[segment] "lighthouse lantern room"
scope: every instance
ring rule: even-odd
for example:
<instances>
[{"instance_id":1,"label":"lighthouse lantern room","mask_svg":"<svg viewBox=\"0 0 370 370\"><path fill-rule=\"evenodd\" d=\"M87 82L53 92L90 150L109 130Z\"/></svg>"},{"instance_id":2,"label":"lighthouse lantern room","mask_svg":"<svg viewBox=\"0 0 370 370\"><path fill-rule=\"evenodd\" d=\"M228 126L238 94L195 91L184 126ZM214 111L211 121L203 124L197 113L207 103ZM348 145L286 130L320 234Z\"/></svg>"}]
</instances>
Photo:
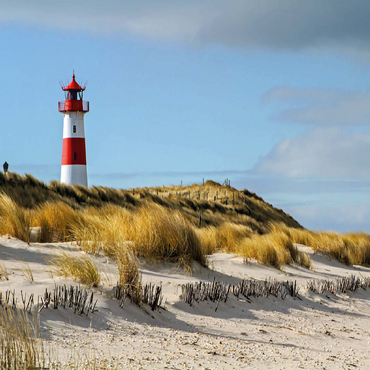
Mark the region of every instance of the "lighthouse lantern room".
<instances>
[{"instance_id":1,"label":"lighthouse lantern room","mask_svg":"<svg viewBox=\"0 0 370 370\"><path fill-rule=\"evenodd\" d=\"M62 154L61 177L61 182L70 185L82 185L87 187L86 147L85 144L84 119L85 113L89 112L89 102L83 100L83 94L85 87L81 87L75 80L75 76L73 72L72 81L67 86L61 87L65 93L65 100L58 103L59 112L63 113L64 117L63 126L63 145Z\"/></svg>"}]
</instances>

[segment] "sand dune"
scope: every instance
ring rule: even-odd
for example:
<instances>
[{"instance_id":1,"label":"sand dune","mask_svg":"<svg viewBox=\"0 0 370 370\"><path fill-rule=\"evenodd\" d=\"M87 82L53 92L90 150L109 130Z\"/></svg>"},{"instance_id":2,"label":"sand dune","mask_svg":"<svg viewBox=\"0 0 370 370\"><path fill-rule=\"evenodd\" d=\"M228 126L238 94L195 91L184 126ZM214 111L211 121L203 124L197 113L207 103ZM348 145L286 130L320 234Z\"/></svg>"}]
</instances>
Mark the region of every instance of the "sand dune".
<instances>
[{"instance_id":1,"label":"sand dune","mask_svg":"<svg viewBox=\"0 0 370 370\"><path fill-rule=\"evenodd\" d=\"M172 264L158 264L141 261L140 267L143 281L162 285L166 308L152 312L149 307L136 307L127 301L122 309L112 297L112 290L118 274L117 267L109 257L92 256L103 275L103 285L92 289L98 301L98 312L80 316L67 309L43 309L40 314L41 334L47 344L63 363L71 356L90 356L125 369L298 369L341 369L370 368L370 289L347 293L329 293L320 294L307 291L307 281L314 279L334 279L354 274L363 277L370 277L370 269L358 266L349 267L312 252L310 248L297 246L311 255L313 270L295 266L285 266L281 271L252 262L244 263L240 257L220 252L209 257L209 269L195 265L191 276ZM56 284L76 285L75 281L51 274L46 261L61 248L76 250L75 246L67 244L27 244L13 238L1 237L0 242L0 261L7 269L9 280L0 279L0 291L15 290L17 296L21 291L41 296L46 289L52 290ZM259 279L296 280L300 288L301 300L288 297L284 300L271 296L267 298L252 298L250 303L231 294L227 303L221 302L216 312L216 303L206 301L190 306L180 300L181 284L203 280L211 282L214 278L219 281L236 284L243 279ZM23 270L29 267L32 271L33 281L28 278Z\"/></svg>"}]
</instances>

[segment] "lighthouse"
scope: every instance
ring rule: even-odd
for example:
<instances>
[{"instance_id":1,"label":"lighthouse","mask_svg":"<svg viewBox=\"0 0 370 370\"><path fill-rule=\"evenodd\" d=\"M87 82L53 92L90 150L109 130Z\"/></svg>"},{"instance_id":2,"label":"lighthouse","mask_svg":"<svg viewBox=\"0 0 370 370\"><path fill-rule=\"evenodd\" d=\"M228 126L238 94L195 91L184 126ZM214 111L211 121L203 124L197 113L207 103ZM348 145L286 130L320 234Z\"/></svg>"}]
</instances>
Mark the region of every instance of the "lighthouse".
<instances>
[{"instance_id":1,"label":"lighthouse","mask_svg":"<svg viewBox=\"0 0 370 370\"><path fill-rule=\"evenodd\" d=\"M85 144L84 119L85 113L89 112L89 102L83 100L83 94L85 87L81 87L75 80L75 76L73 72L72 80L67 86L61 87L65 94L65 100L58 103L59 112L63 113L64 117L63 124L63 144L62 153L61 176L61 182L70 185L82 185L87 187L86 147Z\"/></svg>"}]
</instances>

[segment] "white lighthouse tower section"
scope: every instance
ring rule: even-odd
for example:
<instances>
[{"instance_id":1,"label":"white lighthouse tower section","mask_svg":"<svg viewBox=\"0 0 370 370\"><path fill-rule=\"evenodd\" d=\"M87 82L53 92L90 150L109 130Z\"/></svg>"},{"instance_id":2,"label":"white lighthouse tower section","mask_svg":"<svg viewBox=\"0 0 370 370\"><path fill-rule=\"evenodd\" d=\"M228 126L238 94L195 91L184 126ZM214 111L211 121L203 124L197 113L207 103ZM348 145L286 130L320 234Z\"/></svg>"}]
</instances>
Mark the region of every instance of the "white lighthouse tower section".
<instances>
[{"instance_id":1,"label":"white lighthouse tower section","mask_svg":"<svg viewBox=\"0 0 370 370\"><path fill-rule=\"evenodd\" d=\"M84 112L64 112L63 133L63 139L81 138L85 138L84 123ZM80 164L66 164L61 166L61 182L70 185L82 185L86 187L88 186L87 177L87 166Z\"/></svg>"}]
</instances>

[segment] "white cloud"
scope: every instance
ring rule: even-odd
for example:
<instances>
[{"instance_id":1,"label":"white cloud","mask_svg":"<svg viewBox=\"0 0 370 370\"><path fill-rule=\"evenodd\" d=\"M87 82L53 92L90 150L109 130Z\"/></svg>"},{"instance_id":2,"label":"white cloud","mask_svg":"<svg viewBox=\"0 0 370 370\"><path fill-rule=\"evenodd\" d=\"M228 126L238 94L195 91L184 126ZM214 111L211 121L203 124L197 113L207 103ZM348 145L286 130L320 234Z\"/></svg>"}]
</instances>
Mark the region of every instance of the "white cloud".
<instances>
[{"instance_id":1,"label":"white cloud","mask_svg":"<svg viewBox=\"0 0 370 370\"><path fill-rule=\"evenodd\" d=\"M370 179L370 167L369 163L370 153L370 132L363 133L353 132L346 132L333 128L329 129L316 129L298 136L282 140L264 157L259 160L254 169L256 173L276 175L291 178L335 178L358 179Z\"/></svg>"},{"instance_id":2,"label":"white cloud","mask_svg":"<svg viewBox=\"0 0 370 370\"><path fill-rule=\"evenodd\" d=\"M230 46L266 48L278 50L298 50L307 48L338 47L345 49L366 49L370 40L370 24L367 16L370 12L370 2L359 0L313 0L307 1L285 0L232 0L227 2L220 0L160 0L156 1L142 0L131 1L115 0L98 1L94 0L82 0L78 1L66 0L62 2L39 0L30 1L22 0L12 1L0 0L1 13L0 18L3 22L9 21L63 29L76 29L99 33L110 32L127 32L145 37L167 40L173 40L199 44L220 44Z\"/></svg>"},{"instance_id":3,"label":"white cloud","mask_svg":"<svg viewBox=\"0 0 370 370\"><path fill-rule=\"evenodd\" d=\"M305 123L305 124L333 126L342 125L365 125L370 124L370 91L353 92L339 89L305 89L282 86L269 90L263 97L264 102L278 101L280 105L288 106L288 108L284 108L281 112L274 115L273 119L283 121Z\"/></svg>"}]
</instances>

